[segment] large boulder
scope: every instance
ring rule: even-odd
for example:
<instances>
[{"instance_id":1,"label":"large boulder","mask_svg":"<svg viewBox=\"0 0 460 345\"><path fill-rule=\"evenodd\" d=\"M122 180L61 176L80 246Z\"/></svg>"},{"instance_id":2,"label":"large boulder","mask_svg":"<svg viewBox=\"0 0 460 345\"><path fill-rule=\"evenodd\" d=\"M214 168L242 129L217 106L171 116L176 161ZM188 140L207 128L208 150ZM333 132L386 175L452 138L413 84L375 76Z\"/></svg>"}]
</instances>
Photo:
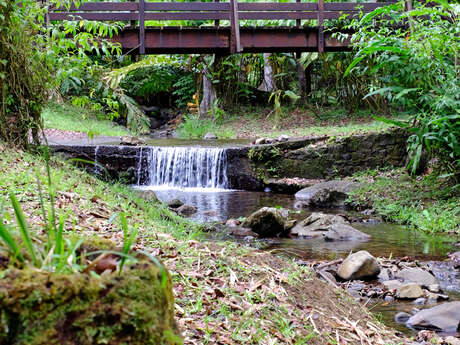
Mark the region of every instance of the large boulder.
<instances>
[{"instance_id":1,"label":"large boulder","mask_svg":"<svg viewBox=\"0 0 460 345\"><path fill-rule=\"evenodd\" d=\"M330 208L343 206L346 199L351 191L360 186L356 183L348 181L336 180L331 181L322 182L301 190L295 194L296 199L299 200L301 205L304 206L330 207Z\"/></svg>"},{"instance_id":2,"label":"large boulder","mask_svg":"<svg viewBox=\"0 0 460 345\"><path fill-rule=\"evenodd\" d=\"M430 329L445 332L456 332L460 325L460 300L455 302L450 302L439 305L432 308L420 311L406 321L408 326L416 329Z\"/></svg>"},{"instance_id":3,"label":"large boulder","mask_svg":"<svg viewBox=\"0 0 460 345\"><path fill-rule=\"evenodd\" d=\"M307 218L303 220L293 227L291 231L291 235L305 237L321 237L329 231L329 227L334 224L346 224L348 223L346 219L338 215L329 214L325 214L318 212L314 212Z\"/></svg>"},{"instance_id":4,"label":"large boulder","mask_svg":"<svg viewBox=\"0 0 460 345\"><path fill-rule=\"evenodd\" d=\"M285 235L291 226L288 220L286 215L280 210L276 208L268 207L263 207L249 216L242 225L244 227L249 228L260 236L265 237L270 237L282 235Z\"/></svg>"},{"instance_id":5,"label":"large boulder","mask_svg":"<svg viewBox=\"0 0 460 345\"><path fill-rule=\"evenodd\" d=\"M345 280L363 279L375 277L380 273L380 267L377 261L371 254L363 250L349 255L343 262L339 267L337 272L339 277Z\"/></svg>"},{"instance_id":6,"label":"large boulder","mask_svg":"<svg viewBox=\"0 0 460 345\"><path fill-rule=\"evenodd\" d=\"M349 225L342 223L336 223L329 226L327 231L324 235L325 240L330 241L367 241L371 236L358 230Z\"/></svg>"},{"instance_id":7,"label":"large boulder","mask_svg":"<svg viewBox=\"0 0 460 345\"><path fill-rule=\"evenodd\" d=\"M395 277L403 280L406 282L413 282L423 286L427 287L431 285L440 284L437 280L433 275L426 271L420 268L406 268L396 273Z\"/></svg>"}]
</instances>

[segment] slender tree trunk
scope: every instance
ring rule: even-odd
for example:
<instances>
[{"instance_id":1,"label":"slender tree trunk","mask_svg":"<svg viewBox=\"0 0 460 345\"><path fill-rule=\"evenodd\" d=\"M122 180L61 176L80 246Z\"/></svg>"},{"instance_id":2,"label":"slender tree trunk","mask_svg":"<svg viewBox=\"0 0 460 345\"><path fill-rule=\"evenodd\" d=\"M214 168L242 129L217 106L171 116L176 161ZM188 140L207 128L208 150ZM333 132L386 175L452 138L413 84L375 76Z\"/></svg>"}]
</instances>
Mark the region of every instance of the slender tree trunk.
<instances>
[{"instance_id":1,"label":"slender tree trunk","mask_svg":"<svg viewBox=\"0 0 460 345\"><path fill-rule=\"evenodd\" d=\"M203 83L202 82L203 88L203 95L202 100L200 104L200 117L204 118L208 115L209 111L213 109L213 105L217 97L216 96L216 92L213 85L211 80L208 77L209 71L207 67L205 67L203 71L203 75L202 79Z\"/></svg>"},{"instance_id":2,"label":"slender tree trunk","mask_svg":"<svg viewBox=\"0 0 460 345\"><path fill-rule=\"evenodd\" d=\"M272 92L276 90L276 87L274 79L273 70L269 59L272 54L270 53L265 53L263 54L264 60L264 79L262 83L259 87L260 90L268 92Z\"/></svg>"}]
</instances>

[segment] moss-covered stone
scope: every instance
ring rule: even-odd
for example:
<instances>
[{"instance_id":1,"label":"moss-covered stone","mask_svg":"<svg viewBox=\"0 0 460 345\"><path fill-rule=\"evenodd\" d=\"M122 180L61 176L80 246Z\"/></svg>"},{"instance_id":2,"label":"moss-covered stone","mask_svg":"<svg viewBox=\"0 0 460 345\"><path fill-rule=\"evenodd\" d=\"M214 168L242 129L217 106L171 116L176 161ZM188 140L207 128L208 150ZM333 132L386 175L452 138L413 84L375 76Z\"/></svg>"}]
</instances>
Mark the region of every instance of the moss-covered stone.
<instances>
[{"instance_id":1,"label":"moss-covered stone","mask_svg":"<svg viewBox=\"0 0 460 345\"><path fill-rule=\"evenodd\" d=\"M163 268L146 261L142 261L130 267L126 267L122 274L114 273L100 276L89 274L58 274L30 269L11 269L1 272L0 287L0 345L53 345L76 345L117 344L141 345L182 344L181 338L174 321L174 302L171 279L168 272Z\"/></svg>"},{"instance_id":2,"label":"moss-covered stone","mask_svg":"<svg viewBox=\"0 0 460 345\"><path fill-rule=\"evenodd\" d=\"M255 176L262 176L266 179L273 177L299 177L313 179L318 179L349 176L361 170L370 169L391 165L396 166L404 165L406 154L405 150L407 137L407 132L401 129L393 129L386 132L354 135L338 138L332 137L327 140L320 141L291 149L282 149L278 146L265 145L251 148L248 153L248 157Z\"/></svg>"}]
</instances>

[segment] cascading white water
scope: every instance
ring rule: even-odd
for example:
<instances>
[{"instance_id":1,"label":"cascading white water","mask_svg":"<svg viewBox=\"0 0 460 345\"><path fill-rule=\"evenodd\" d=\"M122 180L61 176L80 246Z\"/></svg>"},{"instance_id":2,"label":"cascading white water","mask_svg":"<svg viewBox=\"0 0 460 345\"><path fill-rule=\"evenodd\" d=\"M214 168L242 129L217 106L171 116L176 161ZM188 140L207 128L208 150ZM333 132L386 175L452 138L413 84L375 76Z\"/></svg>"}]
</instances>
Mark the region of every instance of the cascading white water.
<instances>
[{"instance_id":1,"label":"cascading white water","mask_svg":"<svg viewBox=\"0 0 460 345\"><path fill-rule=\"evenodd\" d=\"M203 188L228 189L227 168L227 159L226 150L221 148L187 147L151 147L151 155L148 163L149 167L149 186L163 186L181 188Z\"/></svg>"}]
</instances>

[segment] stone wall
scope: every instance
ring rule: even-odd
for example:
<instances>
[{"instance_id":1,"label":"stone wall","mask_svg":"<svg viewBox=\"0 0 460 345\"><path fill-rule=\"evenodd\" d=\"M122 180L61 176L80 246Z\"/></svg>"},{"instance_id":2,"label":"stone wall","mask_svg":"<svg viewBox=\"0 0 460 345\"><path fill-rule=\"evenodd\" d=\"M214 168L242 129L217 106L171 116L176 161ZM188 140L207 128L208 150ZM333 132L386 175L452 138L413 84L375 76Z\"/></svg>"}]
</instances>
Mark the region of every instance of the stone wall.
<instances>
[{"instance_id":1,"label":"stone wall","mask_svg":"<svg viewBox=\"0 0 460 345\"><path fill-rule=\"evenodd\" d=\"M310 179L326 179L351 175L359 171L387 166L403 166L406 158L406 149L407 133L401 129L394 129L389 131L378 133L373 133L336 138L331 137L315 138L299 147L291 143L270 145L261 145L255 146L249 150L248 154L254 174L260 178L277 177L300 177Z\"/></svg>"},{"instance_id":2,"label":"stone wall","mask_svg":"<svg viewBox=\"0 0 460 345\"><path fill-rule=\"evenodd\" d=\"M127 146L105 145L98 146L90 145L50 145L54 153L62 155L67 159L104 179L116 180L128 184L145 183L148 179L148 172L143 168L147 166L147 159L149 151L148 147Z\"/></svg>"},{"instance_id":3,"label":"stone wall","mask_svg":"<svg viewBox=\"0 0 460 345\"><path fill-rule=\"evenodd\" d=\"M386 166L403 166L405 162L407 133L400 129L394 129L386 132L365 134L336 138L324 136L273 144L228 148L227 153L228 168L227 172L230 188L246 190L263 190L269 178L298 177L308 179L327 179L344 176L348 176L358 171ZM150 153L150 147L122 146L82 146L61 145L52 147L54 152L63 154L89 170L96 173L102 177L119 180L124 183L133 184L143 184L148 183L147 158Z\"/></svg>"}]
</instances>

